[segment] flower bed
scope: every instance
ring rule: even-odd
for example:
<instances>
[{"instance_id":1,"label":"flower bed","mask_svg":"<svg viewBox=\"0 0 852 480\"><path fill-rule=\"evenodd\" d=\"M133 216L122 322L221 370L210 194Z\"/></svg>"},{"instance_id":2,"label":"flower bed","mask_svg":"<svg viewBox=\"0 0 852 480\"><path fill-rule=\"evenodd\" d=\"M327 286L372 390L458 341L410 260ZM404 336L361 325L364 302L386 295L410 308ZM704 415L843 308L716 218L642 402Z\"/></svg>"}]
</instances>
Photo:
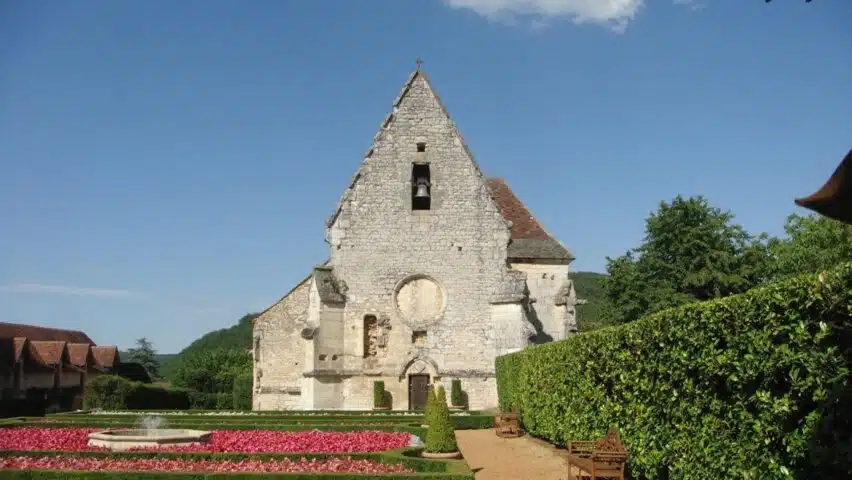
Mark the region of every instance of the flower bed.
<instances>
[{"instance_id":1,"label":"flower bed","mask_svg":"<svg viewBox=\"0 0 852 480\"><path fill-rule=\"evenodd\" d=\"M364 431L346 432L332 432L312 431L290 432L256 430L252 431L232 431L223 430L212 432L210 443L184 447L167 447L156 449L164 451L200 452L265 453L335 453L378 452L406 447L410 439L410 434L402 432ZM42 450L83 451L100 450L88 446L88 434L102 429L81 428L17 427L0 431L0 450L14 450L25 451Z\"/></svg>"},{"instance_id":2,"label":"flower bed","mask_svg":"<svg viewBox=\"0 0 852 480\"><path fill-rule=\"evenodd\" d=\"M16 456L0 458L0 469L27 470L52 470L134 472L143 471L232 473L237 472L297 473L351 473L366 474L415 473L415 471L400 464L389 464L347 457L335 457L324 459L289 459L271 460L245 459L237 461L231 460L198 460L155 458L111 458L45 456L41 457Z\"/></svg>"},{"instance_id":3,"label":"flower bed","mask_svg":"<svg viewBox=\"0 0 852 480\"><path fill-rule=\"evenodd\" d=\"M171 411L141 411L119 410L92 410L66 413L61 415L107 415L154 416L215 416L224 417L233 416L237 417L242 416L316 416L362 416L366 417L379 416L407 416L414 417L423 415L422 411L387 411L383 412L363 411L300 411L296 410L276 411L205 411L193 410L183 411L179 410ZM477 412L452 412L452 416L468 416Z\"/></svg>"}]
</instances>

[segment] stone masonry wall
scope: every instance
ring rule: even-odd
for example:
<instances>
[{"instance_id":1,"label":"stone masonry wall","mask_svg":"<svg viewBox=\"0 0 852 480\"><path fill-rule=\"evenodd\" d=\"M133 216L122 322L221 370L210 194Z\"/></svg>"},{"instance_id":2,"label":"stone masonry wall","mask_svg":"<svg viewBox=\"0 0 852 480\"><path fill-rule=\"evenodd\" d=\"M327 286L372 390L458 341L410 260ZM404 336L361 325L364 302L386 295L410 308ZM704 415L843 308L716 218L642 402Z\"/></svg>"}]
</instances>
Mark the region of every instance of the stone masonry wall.
<instances>
[{"instance_id":1,"label":"stone masonry wall","mask_svg":"<svg viewBox=\"0 0 852 480\"><path fill-rule=\"evenodd\" d=\"M529 290L529 296L536 300L531 305L531 314L528 319L540 331L534 340L536 344L565 339L567 334L563 319L554 303L555 296L568 277L569 265L563 265L519 263L512 263L510 268L527 273L526 283Z\"/></svg>"},{"instance_id":2,"label":"stone masonry wall","mask_svg":"<svg viewBox=\"0 0 852 480\"><path fill-rule=\"evenodd\" d=\"M390 320L386 347L366 369L404 381L404 374L399 371L412 356L431 358L441 370L494 372L494 330L489 317L489 300L506 276L506 249L509 237L508 227L488 194L483 176L468 155L460 137L423 76L419 74L393 111L393 118L378 136L371 152L327 235L335 274L348 287L344 321L345 369L364 370L364 315L386 316ZM393 301L393 292L401 280L416 274L425 274L441 286L445 309L439 321L424 328L408 325ZM424 158L430 164L432 204L430 211L411 211L411 163ZM413 344L414 331L426 330L425 338L417 337L426 346L419 348ZM418 142L426 143L426 154L417 154ZM364 385L367 393L373 388L371 380ZM481 393L491 395L488 388ZM481 401L471 397L472 403Z\"/></svg>"},{"instance_id":3,"label":"stone masonry wall","mask_svg":"<svg viewBox=\"0 0 852 480\"><path fill-rule=\"evenodd\" d=\"M302 402L301 398L302 372L305 354L305 340L301 338L300 333L305 324L302 320L307 314L311 283L309 279L304 281L290 293L256 319L253 331L254 388L253 409L258 410L301 409Z\"/></svg>"}]
</instances>

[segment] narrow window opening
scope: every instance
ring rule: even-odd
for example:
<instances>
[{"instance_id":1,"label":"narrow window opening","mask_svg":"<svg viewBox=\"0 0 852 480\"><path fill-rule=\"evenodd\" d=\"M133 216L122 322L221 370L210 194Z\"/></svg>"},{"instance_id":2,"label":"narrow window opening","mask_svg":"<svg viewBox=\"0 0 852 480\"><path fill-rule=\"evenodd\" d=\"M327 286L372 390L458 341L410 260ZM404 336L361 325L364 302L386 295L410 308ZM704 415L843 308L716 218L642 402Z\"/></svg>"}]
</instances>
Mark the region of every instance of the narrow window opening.
<instances>
[{"instance_id":1,"label":"narrow window opening","mask_svg":"<svg viewBox=\"0 0 852 480\"><path fill-rule=\"evenodd\" d=\"M416 144L417 152L421 153L426 151L426 144L422 142L420 142Z\"/></svg>"},{"instance_id":2,"label":"narrow window opening","mask_svg":"<svg viewBox=\"0 0 852 480\"><path fill-rule=\"evenodd\" d=\"M414 331L412 335L412 339L411 341L414 346L418 348L422 348L426 346L427 332L423 330L418 331Z\"/></svg>"},{"instance_id":3,"label":"narrow window opening","mask_svg":"<svg viewBox=\"0 0 852 480\"><path fill-rule=\"evenodd\" d=\"M431 206L431 182L429 165L425 164L414 164L412 168L412 210L430 210Z\"/></svg>"},{"instance_id":4,"label":"narrow window opening","mask_svg":"<svg viewBox=\"0 0 852 480\"><path fill-rule=\"evenodd\" d=\"M364 318L364 322L363 355L365 358L377 356L378 342L377 338L378 330L378 321L376 316L372 315L366 315Z\"/></svg>"}]
</instances>

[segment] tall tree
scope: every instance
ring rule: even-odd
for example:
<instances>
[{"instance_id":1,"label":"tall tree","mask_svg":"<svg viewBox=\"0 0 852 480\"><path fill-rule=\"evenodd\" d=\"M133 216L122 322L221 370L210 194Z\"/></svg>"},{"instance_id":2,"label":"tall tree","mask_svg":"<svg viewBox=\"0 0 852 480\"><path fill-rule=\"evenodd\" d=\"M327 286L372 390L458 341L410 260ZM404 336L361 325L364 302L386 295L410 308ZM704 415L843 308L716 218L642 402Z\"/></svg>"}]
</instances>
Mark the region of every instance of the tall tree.
<instances>
[{"instance_id":1,"label":"tall tree","mask_svg":"<svg viewBox=\"0 0 852 480\"><path fill-rule=\"evenodd\" d=\"M608 303L606 312L607 320L613 323L623 323L637 319L646 314L691 302L711 299L745 291L761 281L766 274L764 267L768 254L766 239L752 237L739 225L732 223L733 215L710 205L703 196L686 198L678 196L669 203L662 201L657 211L648 216L642 245L615 259L607 258L609 276L603 284Z\"/></svg>"},{"instance_id":2,"label":"tall tree","mask_svg":"<svg viewBox=\"0 0 852 480\"><path fill-rule=\"evenodd\" d=\"M778 278L805 273L812 273L831 268L840 263L852 261L852 226L829 218L817 215L802 215L794 214L789 216L785 225L786 238L770 241L769 247L775 260L772 264L774 277Z\"/></svg>"},{"instance_id":3,"label":"tall tree","mask_svg":"<svg viewBox=\"0 0 852 480\"><path fill-rule=\"evenodd\" d=\"M136 348L129 349L129 361L141 364L152 378L153 379L159 378L159 363L156 358L156 351L153 347L153 344L145 336L136 340Z\"/></svg>"}]
</instances>

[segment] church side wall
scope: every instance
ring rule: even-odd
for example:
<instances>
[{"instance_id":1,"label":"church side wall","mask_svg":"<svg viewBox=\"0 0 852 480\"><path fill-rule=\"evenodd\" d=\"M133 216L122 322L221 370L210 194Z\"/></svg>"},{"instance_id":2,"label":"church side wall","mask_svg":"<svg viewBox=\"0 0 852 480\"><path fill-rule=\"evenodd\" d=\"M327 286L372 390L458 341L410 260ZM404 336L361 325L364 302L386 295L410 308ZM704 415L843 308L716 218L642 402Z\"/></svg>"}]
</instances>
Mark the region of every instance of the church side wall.
<instances>
[{"instance_id":1,"label":"church side wall","mask_svg":"<svg viewBox=\"0 0 852 480\"><path fill-rule=\"evenodd\" d=\"M529 319L539 332L534 340L537 344L566 338L567 333L563 322L564 308L560 311L554 303L555 297L561 287L568 278L569 265L564 265L521 263L511 263L510 268L527 273L527 286L530 292L530 297L536 300L531 305L531 312Z\"/></svg>"},{"instance_id":2,"label":"church side wall","mask_svg":"<svg viewBox=\"0 0 852 480\"><path fill-rule=\"evenodd\" d=\"M328 379L322 382L316 381L315 385L319 387L314 394L318 401L315 405L316 409L322 408L352 410L371 410L373 406L373 382L380 380L385 382L385 388L392 398L392 410L410 410L407 378L395 376L355 376L342 378L339 385ZM461 380L463 392L467 394L469 401L469 410L492 410L498 408L496 384L496 379L492 377L477 377L447 376L438 378L437 383L444 386L449 403L451 388L451 381L457 378ZM342 403L336 403L330 399L326 400L319 400L319 392L324 389L323 394L336 394Z\"/></svg>"},{"instance_id":3,"label":"church side wall","mask_svg":"<svg viewBox=\"0 0 852 480\"><path fill-rule=\"evenodd\" d=\"M305 340L301 338L300 332L303 325L297 320L307 312L311 282L306 280L290 293L256 320L253 331L254 389L253 410L268 410L301 409L303 404L301 392L303 364L305 359Z\"/></svg>"},{"instance_id":4,"label":"church side wall","mask_svg":"<svg viewBox=\"0 0 852 480\"><path fill-rule=\"evenodd\" d=\"M495 333L490 316L490 299L504 278L509 230L489 195L485 182L466 153L460 138L421 77L417 79L394 113L394 119L379 137L343 210L328 232L333 270L348 288L344 322L346 370L367 370L399 379L407 360L416 355L431 358L441 370L494 372ZM400 315L393 294L400 281L414 274L424 274L442 286L446 306L441 320L425 328L427 338L415 343L415 328ZM411 211L411 184L412 164L419 158L429 162L432 185L432 206L430 211ZM364 361L365 315L388 318L390 328L382 331L387 341L379 347L372 367ZM418 157L416 146L420 141L426 144L426 153ZM371 391L372 381L368 381L363 396ZM396 394L407 403L407 391ZM346 403L364 404L354 398Z\"/></svg>"}]
</instances>

